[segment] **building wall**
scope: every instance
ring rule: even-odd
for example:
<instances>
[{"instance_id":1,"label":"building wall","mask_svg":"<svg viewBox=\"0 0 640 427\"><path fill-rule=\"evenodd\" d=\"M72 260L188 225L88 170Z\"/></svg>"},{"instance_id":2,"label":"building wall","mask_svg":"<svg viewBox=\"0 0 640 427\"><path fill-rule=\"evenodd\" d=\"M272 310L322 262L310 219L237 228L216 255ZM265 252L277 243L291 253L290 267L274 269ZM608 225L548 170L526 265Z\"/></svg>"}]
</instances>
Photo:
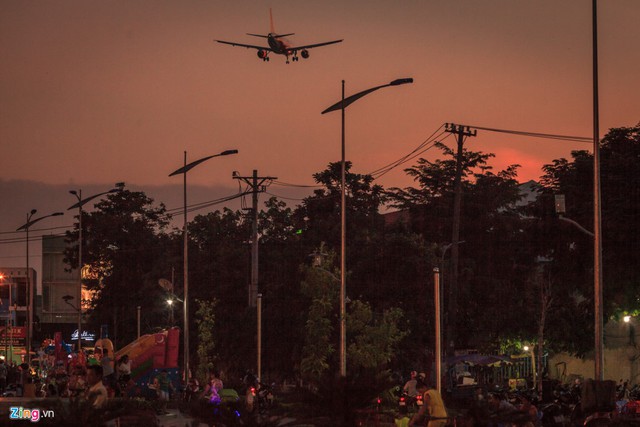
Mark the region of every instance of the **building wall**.
<instances>
[{"instance_id":1,"label":"building wall","mask_svg":"<svg viewBox=\"0 0 640 427\"><path fill-rule=\"evenodd\" d=\"M0 315L3 322L9 319L10 312L13 316L14 326L24 326L26 319L26 300L27 276L28 276L35 292L35 283L37 282L36 271L32 268L29 269L29 274L27 275L27 269L23 267L0 267L0 273L4 278L0 284ZM13 284L11 288L11 295L12 301L9 300L9 284ZM15 310L9 310L9 306L14 306ZM37 297L34 293L34 305Z\"/></svg>"},{"instance_id":2,"label":"building wall","mask_svg":"<svg viewBox=\"0 0 640 427\"><path fill-rule=\"evenodd\" d=\"M636 344L640 338L637 325L636 319L633 319L628 323L611 319L605 326L604 331L605 347L603 352L604 360L604 379L618 381L628 381L632 384L640 384L640 368L637 364L640 360L640 349ZM549 369L550 377L564 382L578 376L585 378L593 378L595 371L593 354L583 359L572 356L566 353L559 353L549 359Z\"/></svg>"},{"instance_id":3,"label":"building wall","mask_svg":"<svg viewBox=\"0 0 640 427\"><path fill-rule=\"evenodd\" d=\"M78 308L77 294L79 275L78 270L70 270L64 260L64 254L67 244L63 236L43 236L42 241L42 299L40 319L42 324L55 323L60 324L77 323L77 311L62 298L67 295L75 298L69 302Z\"/></svg>"}]
</instances>

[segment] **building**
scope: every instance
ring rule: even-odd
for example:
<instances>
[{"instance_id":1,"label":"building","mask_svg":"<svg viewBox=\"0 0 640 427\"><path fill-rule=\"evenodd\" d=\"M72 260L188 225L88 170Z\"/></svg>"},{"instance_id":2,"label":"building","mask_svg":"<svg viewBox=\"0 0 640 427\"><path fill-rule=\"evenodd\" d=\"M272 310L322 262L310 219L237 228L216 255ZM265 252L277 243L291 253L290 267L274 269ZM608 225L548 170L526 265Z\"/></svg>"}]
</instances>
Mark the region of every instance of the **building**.
<instances>
[{"instance_id":1,"label":"building","mask_svg":"<svg viewBox=\"0 0 640 427\"><path fill-rule=\"evenodd\" d=\"M20 361L20 355L25 353L26 325L27 293L27 283L30 282L34 290L37 277L35 270L31 268L28 270L23 267L0 267L0 353L8 360ZM34 294L34 302L36 299L36 294Z\"/></svg>"},{"instance_id":2,"label":"building","mask_svg":"<svg viewBox=\"0 0 640 427\"><path fill-rule=\"evenodd\" d=\"M77 296L79 283L79 273L77 269L70 269L64 260L67 244L64 236L43 236L42 241L42 293L36 306L36 311L40 320L38 332L34 334L36 339L44 340L53 338L56 332L61 332L63 341L69 344L77 344L78 306ZM83 340L91 341L91 334L83 330ZM87 297L83 294L83 300Z\"/></svg>"}]
</instances>

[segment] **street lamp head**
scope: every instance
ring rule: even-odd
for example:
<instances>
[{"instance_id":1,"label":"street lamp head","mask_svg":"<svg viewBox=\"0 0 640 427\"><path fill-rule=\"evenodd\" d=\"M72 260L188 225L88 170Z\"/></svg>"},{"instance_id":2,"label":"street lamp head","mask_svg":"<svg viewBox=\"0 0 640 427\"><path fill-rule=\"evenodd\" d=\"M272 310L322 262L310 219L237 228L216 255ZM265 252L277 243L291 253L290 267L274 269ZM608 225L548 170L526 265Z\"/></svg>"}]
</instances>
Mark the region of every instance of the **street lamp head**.
<instances>
[{"instance_id":1,"label":"street lamp head","mask_svg":"<svg viewBox=\"0 0 640 427\"><path fill-rule=\"evenodd\" d=\"M62 212L56 212L50 215L51 216L60 216L65 214Z\"/></svg>"},{"instance_id":2,"label":"street lamp head","mask_svg":"<svg viewBox=\"0 0 640 427\"><path fill-rule=\"evenodd\" d=\"M523 348L524 351L529 351L529 346L525 345Z\"/></svg>"},{"instance_id":3,"label":"street lamp head","mask_svg":"<svg viewBox=\"0 0 640 427\"><path fill-rule=\"evenodd\" d=\"M627 315L626 314L623 318L623 320L625 323L629 323L631 319L631 316Z\"/></svg>"},{"instance_id":4,"label":"street lamp head","mask_svg":"<svg viewBox=\"0 0 640 427\"><path fill-rule=\"evenodd\" d=\"M413 83L413 78L400 78L402 79L397 79L389 83L390 86L395 86L404 84Z\"/></svg>"},{"instance_id":5,"label":"street lamp head","mask_svg":"<svg viewBox=\"0 0 640 427\"><path fill-rule=\"evenodd\" d=\"M172 299L168 299L167 302L167 303L170 307L172 305L174 301Z\"/></svg>"},{"instance_id":6,"label":"street lamp head","mask_svg":"<svg viewBox=\"0 0 640 427\"><path fill-rule=\"evenodd\" d=\"M76 195L77 197L78 194L76 190L70 190L69 193L73 195Z\"/></svg>"},{"instance_id":7,"label":"street lamp head","mask_svg":"<svg viewBox=\"0 0 640 427\"><path fill-rule=\"evenodd\" d=\"M220 153L220 156L230 155L233 154L237 154L238 152L238 150L237 149L234 149L230 150L226 150Z\"/></svg>"},{"instance_id":8,"label":"street lamp head","mask_svg":"<svg viewBox=\"0 0 640 427\"><path fill-rule=\"evenodd\" d=\"M32 209L30 212L31 215L34 215L37 211L36 209Z\"/></svg>"}]
</instances>

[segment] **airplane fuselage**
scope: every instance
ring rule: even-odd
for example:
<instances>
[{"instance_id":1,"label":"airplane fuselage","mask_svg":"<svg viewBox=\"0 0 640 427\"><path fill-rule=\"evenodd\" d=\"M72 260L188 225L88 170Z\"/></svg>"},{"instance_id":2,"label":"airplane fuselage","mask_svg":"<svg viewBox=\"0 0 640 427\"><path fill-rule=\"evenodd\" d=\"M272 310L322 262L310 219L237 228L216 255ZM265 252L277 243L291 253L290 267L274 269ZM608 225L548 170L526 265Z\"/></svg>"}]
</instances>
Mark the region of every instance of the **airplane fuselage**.
<instances>
[{"instance_id":1,"label":"airplane fuselage","mask_svg":"<svg viewBox=\"0 0 640 427\"><path fill-rule=\"evenodd\" d=\"M277 54L282 54L287 56L293 53L289 50L289 46L283 40L276 37L273 33L269 33L267 39L269 45L273 52Z\"/></svg>"}]
</instances>

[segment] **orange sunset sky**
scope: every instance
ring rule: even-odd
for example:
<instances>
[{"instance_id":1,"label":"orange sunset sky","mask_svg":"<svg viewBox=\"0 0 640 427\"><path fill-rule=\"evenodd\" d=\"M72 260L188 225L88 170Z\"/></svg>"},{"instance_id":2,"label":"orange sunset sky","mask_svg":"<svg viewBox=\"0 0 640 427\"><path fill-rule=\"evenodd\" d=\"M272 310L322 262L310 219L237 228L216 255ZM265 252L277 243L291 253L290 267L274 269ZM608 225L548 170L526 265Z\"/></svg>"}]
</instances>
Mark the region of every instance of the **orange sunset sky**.
<instances>
[{"instance_id":1,"label":"orange sunset sky","mask_svg":"<svg viewBox=\"0 0 640 427\"><path fill-rule=\"evenodd\" d=\"M210 161L189 174L189 184L217 189L203 199L228 195L238 190L231 171L249 175L253 169L291 183L312 184L311 175L340 158L340 113L319 114L340 98L340 80L346 80L347 95L402 77L414 77L415 84L383 89L358 101L347 109L347 159L354 162L354 172L368 173L410 152L445 122L517 130L584 136L592 136L591 0L349 0L195 1L1 0L0 5L0 183L4 193L14 199L2 208L1 231L15 231L27 211L35 206L43 213L65 209L74 202L65 191L74 188L108 188L118 180L138 189L178 185L181 179L167 175L181 165L184 149L192 160L234 147L240 154ZM600 91L601 134L612 127L632 126L640 122L640 0L601 0L599 5ZM521 163L520 181L539 178L541 166L576 149L591 149L590 144L533 139L480 131L466 143L470 149L497 154L491 163L497 170L511 163ZM342 39L343 43L311 50L309 59L286 65L283 57L272 55L271 62L262 62L253 50L214 43L214 38L252 44L265 42L244 33L268 33L271 6L277 32L296 33L288 39L295 45ZM399 167L379 180L386 187L410 185L410 181ZM32 197L29 183L56 189L45 201ZM51 224L71 224L71 216L65 218ZM433 159L437 153L433 149L424 155ZM0 264L21 263L4 259Z\"/></svg>"}]
</instances>

